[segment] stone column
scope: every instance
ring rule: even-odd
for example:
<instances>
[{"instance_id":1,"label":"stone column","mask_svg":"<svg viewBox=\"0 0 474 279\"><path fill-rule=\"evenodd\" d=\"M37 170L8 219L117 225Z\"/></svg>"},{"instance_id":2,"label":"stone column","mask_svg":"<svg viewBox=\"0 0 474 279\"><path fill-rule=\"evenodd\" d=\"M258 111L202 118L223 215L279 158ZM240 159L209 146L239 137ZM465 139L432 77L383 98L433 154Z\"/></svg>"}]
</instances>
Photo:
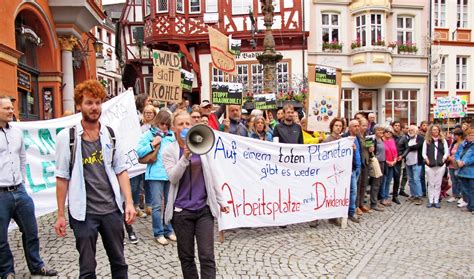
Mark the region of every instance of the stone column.
<instances>
[{"instance_id":1,"label":"stone column","mask_svg":"<svg viewBox=\"0 0 474 279\"><path fill-rule=\"evenodd\" d=\"M61 47L62 69L63 73L63 86L62 93L63 107L63 111L70 110L68 111L75 112L74 105L73 97L74 91L74 83L73 60L72 51L74 47L78 42L77 38L71 35L70 37L59 37L59 40Z\"/></svg>"}]
</instances>

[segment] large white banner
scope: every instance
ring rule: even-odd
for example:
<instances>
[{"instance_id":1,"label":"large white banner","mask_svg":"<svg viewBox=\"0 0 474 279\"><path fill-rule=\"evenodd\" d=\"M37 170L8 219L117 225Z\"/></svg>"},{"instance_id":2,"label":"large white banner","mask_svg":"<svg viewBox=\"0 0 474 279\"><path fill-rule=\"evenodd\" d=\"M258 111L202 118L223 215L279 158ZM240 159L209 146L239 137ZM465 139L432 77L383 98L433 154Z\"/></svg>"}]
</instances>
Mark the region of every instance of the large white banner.
<instances>
[{"instance_id":1,"label":"large white banner","mask_svg":"<svg viewBox=\"0 0 474 279\"><path fill-rule=\"evenodd\" d=\"M55 211L57 207L55 187L56 187L55 168L55 150L56 136L62 129L71 127L79 123L81 119L81 114L72 115L72 116L43 121L25 122L12 122L11 124L22 129L26 153L26 162L25 185L28 192L33 199L35 204L35 213L37 217ZM132 177L144 172L145 166L138 163L138 157L134 149L137 145L141 133L139 119L136 110L133 91L128 91L102 104L102 108L101 123L105 124L113 128L118 142L121 141L126 151L123 155L127 156L127 161L129 165L129 175Z\"/></svg>"},{"instance_id":2,"label":"large white banner","mask_svg":"<svg viewBox=\"0 0 474 279\"><path fill-rule=\"evenodd\" d=\"M251 139L232 135L216 131L216 141L213 148L207 155L213 169L214 179L222 189L230 208L230 214L222 214L219 218L219 229L223 230L241 227L259 227L284 225L322 219L341 217L347 217L348 211L353 148L353 138L345 138L338 141L316 145L281 144Z\"/></svg>"}]
</instances>

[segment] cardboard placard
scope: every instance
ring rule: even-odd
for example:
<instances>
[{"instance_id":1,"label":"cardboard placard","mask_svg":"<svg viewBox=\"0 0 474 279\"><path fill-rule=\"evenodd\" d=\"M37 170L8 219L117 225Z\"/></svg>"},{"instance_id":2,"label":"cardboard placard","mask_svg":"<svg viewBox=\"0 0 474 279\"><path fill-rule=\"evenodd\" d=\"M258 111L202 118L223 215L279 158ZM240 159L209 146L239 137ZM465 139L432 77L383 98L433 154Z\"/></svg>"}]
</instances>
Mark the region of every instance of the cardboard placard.
<instances>
[{"instance_id":1,"label":"cardboard placard","mask_svg":"<svg viewBox=\"0 0 474 279\"><path fill-rule=\"evenodd\" d=\"M171 52L158 50L153 50L152 58L154 67L155 66L165 66L179 71L181 68L181 55L178 53Z\"/></svg>"},{"instance_id":2,"label":"cardboard placard","mask_svg":"<svg viewBox=\"0 0 474 279\"><path fill-rule=\"evenodd\" d=\"M434 111L434 118L436 119L457 118L461 118L466 116L467 102L458 96L454 96L450 97L440 97L436 98L435 102Z\"/></svg>"},{"instance_id":3,"label":"cardboard placard","mask_svg":"<svg viewBox=\"0 0 474 279\"><path fill-rule=\"evenodd\" d=\"M191 72L181 69L181 86L183 90L191 91L194 79L194 74Z\"/></svg>"},{"instance_id":4,"label":"cardboard placard","mask_svg":"<svg viewBox=\"0 0 474 279\"><path fill-rule=\"evenodd\" d=\"M212 27L208 27L209 36L211 53L212 60L213 66L229 74L233 75L237 74L236 60L234 55L229 52L229 42L228 37Z\"/></svg>"},{"instance_id":5,"label":"cardboard placard","mask_svg":"<svg viewBox=\"0 0 474 279\"><path fill-rule=\"evenodd\" d=\"M181 75L180 71L174 69L169 67L164 66L158 67L154 66L153 69L153 82L155 83L169 85L180 85L181 83Z\"/></svg>"},{"instance_id":6,"label":"cardboard placard","mask_svg":"<svg viewBox=\"0 0 474 279\"><path fill-rule=\"evenodd\" d=\"M336 85L336 68L329 67L323 66L316 66L315 69L315 82L320 83L334 85Z\"/></svg>"},{"instance_id":7,"label":"cardboard placard","mask_svg":"<svg viewBox=\"0 0 474 279\"><path fill-rule=\"evenodd\" d=\"M241 83L216 82L212 82L212 104L238 105L242 105L242 94L243 88Z\"/></svg>"},{"instance_id":8,"label":"cardboard placard","mask_svg":"<svg viewBox=\"0 0 474 279\"><path fill-rule=\"evenodd\" d=\"M253 101L255 105L255 109L266 110L273 109L277 109L276 98L276 94L257 94L253 96Z\"/></svg>"},{"instance_id":9,"label":"cardboard placard","mask_svg":"<svg viewBox=\"0 0 474 279\"><path fill-rule=\"evenodd\" d=\"M182 101L182 90L180 84L178 85L170 85L154 83L150 83L150 89L149 96L160 101L178 103Z\"/></svg>"}]
</instances>

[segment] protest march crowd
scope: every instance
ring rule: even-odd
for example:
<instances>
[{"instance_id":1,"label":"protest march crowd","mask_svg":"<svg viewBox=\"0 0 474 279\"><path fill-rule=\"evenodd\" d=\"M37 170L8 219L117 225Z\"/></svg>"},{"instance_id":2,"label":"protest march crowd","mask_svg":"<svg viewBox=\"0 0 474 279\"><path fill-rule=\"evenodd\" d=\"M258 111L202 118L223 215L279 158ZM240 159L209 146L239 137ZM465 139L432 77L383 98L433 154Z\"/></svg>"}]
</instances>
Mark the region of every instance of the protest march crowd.
<instances>
[{"instance_id":1,"label":"protest march crowd","mask_svg":"<svg viewBox=\"0 0 474 279\"><path fill-rule=\"evenodd\" d=\"M334 117L329 124L329 133L307 130L308 122L304 112L288 104L277 110L244 110L240 105L216 106L206 100L191 106L188 100L159 109L146 93L136 96L136 107L140 120L142 135L136 147L139 162L146 165L146 172L129 179L121 147L112 128L100 124L101 107L106 92L99 82L90 80L76 86L74 96L76 110L82 114L82 121L74 127L60 131L56 140L56 193L58 205L57 220L54 228L58 236L63 237L67 234L67 220L74 235L79 256L80 278L96 278L96 241L100 234L109 259L112 278L128 278L128 268L124 255L124 226L130 243L135 244L139 242L132 225L136 217L146 218L151 215L152 231L156 242L162 246L177 241L177 250L184 278L213 278L217 277L214 255L214 220L219 213L230 213L229 204L223 199L222 189L210 183L212 167L205 156L192 154L183 137L192 126L202 124L223 132L259 140L287 144L316 144L338 140L344 137L354 137L348 213L348 220L357 223L362 222L364 215L377 213L405 201L439 210L443 201L456 203L460 210L474 214L474 131L469 122L463 122L449 131L443 131L440 125L422 121L419 126L397 121L388 124L377 123L375 114L356 113L353 119ZM0 125L3 136L0 137L0 278L15 278L13 257L8 244L8 229L11 219L19 226L28 267L32 275L55 276L59 273L46 267L39 254L38 229L34 213L34 205L24 186L25 150L21 130L9 124L13 119L13 105L8 97L0 95ZM201 267L199 273L195 260L195 242ZM316 228L322 219L309 222L310 228ZM340 218L327 220L337 226L342 224Z\"/></svg>"}]
</instances>

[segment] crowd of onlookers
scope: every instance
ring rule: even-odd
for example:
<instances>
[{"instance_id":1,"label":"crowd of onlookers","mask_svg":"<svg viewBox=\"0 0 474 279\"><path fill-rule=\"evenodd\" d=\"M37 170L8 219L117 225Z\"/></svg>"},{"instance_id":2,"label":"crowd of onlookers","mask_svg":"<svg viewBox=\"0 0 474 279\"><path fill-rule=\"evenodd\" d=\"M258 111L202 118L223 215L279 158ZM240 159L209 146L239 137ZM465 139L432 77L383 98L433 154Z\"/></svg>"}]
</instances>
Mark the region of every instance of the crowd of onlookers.
<instances>
[{"instance_id":1,"label":"crowd of onlookers","mask_svg":"<svg viewBox=\"0 0 474 279\"><path fill-rule=\"evenodd\" d=\"M190 106L188 100L162 108L154 106L147 95L138 95L136 103L141 122L143 135L136 153L141 157L146 154L161 141L161 147L176 139L170 131L171 113L178 111L185 111L190 114L191 125L204 124L214 129L246 137L267 141L298 144L315 144L337 140L343 137L351 136L355 138L350 192L349 221L360 222L360 216L378 211L384 211L386 207L401 203L400 196L406 197L408 201L418 205L425 203L428 208L440 208L442 199L446 198L447 203L457 202L457 206L473 213L474 206L471 202L474 191L474 150L473 146L474 130L466 120L449 131L443 131L440 125L422 121L419 126L395 121L383 124L377 123L375 114L356 113L353 119L333 118L329 125L329 133L308 130L307 119L302 109L287 105L280 109L263 111L258 109L247 110L238 105L216 106L205 100L198 104ZM169 186L159 152L158 160L148 165L146 173L132 179L132 190L139 218L152 214L153 232L158 243L165 245L175 238L171 226L164 226L162 209L167 198ZM310 223L311 228L317 226L318 220ZM334 218L331 223L340 224L340 220ZM451 187L451 194L447 194Z\"/></svg>"}]
</instances>

